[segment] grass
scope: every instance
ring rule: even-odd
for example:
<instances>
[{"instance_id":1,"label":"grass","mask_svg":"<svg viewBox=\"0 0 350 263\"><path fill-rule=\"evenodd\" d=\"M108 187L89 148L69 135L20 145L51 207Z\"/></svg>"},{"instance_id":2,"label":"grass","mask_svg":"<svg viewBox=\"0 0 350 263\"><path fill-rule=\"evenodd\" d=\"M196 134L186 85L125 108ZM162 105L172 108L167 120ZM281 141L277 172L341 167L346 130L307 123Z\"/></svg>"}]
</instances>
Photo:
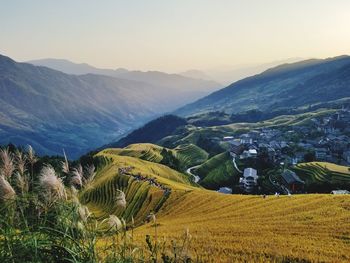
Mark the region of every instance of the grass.
<instances>
[{"instance_id":1,"label":"grass","mask_svg":"<svg viewBox=\"0 0 350 263\"><path fill-rule=\"evenodd\" d=\"M144 161L131 157L120 156L107 153L101 153L96 156L99 166L96 175L94 166L90 163L83 167L80 163L72 167L68 160L64 159L57 168L45 163L39 165L40 173L33 173L32 165L42 161L35 156L35 152L31 148L25 153L17 149L0 149L0 215L0 262L108 262L188 262L187 257L188 238L177 240L182 245L173 245L174 251L165 251L165 244L157 239L157 222L155 214L169 198L170 188L175 192L172 196L179 196L192 189L185 176L162 165ZM142 248L134 242L133 230L143 215L149 215L153 219L155 238L147 234L143 237L148 246ZM125 169L125 165L131 162L135 165L133 169ZM88 208L83 203L88 204L94 211L93 217ZM131 172L134 168L138 172L135 177ZM97 215L100 210L104 214ZM123 216L118 219L117 214ZM131 233L127 233L128 228Z\"/></svg>"}]
</instances>

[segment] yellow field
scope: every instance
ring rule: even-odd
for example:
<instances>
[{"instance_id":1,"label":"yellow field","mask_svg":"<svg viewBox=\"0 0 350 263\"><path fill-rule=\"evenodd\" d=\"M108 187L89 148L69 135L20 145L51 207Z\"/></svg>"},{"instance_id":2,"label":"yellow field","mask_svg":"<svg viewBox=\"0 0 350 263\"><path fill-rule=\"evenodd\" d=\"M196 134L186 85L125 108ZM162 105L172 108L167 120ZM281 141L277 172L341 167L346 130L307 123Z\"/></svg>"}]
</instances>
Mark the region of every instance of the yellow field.
<instances>
[{"instance_id":1,"label":"yellow field","mask_svg":"<svg viewBox=\"0 0 350 263\"><path fill-rule=\"evenodd\" d=\"M268 261L277 262L298 262L302 260L313 262L350 262L350 196L314 195L284 196L278 197L270 196L265 199L258 196L247 196L225 195L203 190L196 190L179 197L168 200L158 215L158 232L160 236L165 236L168 240L172 238L179 238L188 227L192 235L192 258L196 259L196 254L201 255L204 261L219 262L264 262ZM138 238L143 241L145 235L153 232L151 225L144 225L136 230Z\"/></svg>"},{"instance_id":2,"label":"yellow field","mask_svg":"<svg viewBox=\"0 0 350 263\"><path fill-rule=\"evenodd\" d=\"M180 240L187 227L192 235L190 251L191 257L195 262L198 258L205 262L350 262L350 196L318 195L269 196L265 199L260 196L226 195L190 186L184 175L165 166L155 163L141 160L133 157L121 156L109 149L98 154L112 159L112 163L108 165L98 175L90 194L86 194L92 201L88 202L89 207L100 216L107 216L109 212L125 217L128 223L131 215L136 215L138 224L142 223L146 216L161 202L161 206L156 215L158 224L158 238L165 237L170 245L170 239ZM134 181L128 177L118 176L116 172L116 167L123 167L133 165L136 173L155 178L172 189L170 196L164 200L159 190L145 183ZM125 213L114 209L112 197L115 189L122 189L126 194L129 207ZM154 231L152 224L148 223L135 228L135 239L140 244L145 245L145 238L147 234L153 235Z\"/></svg>"},{"instance_id":3,"label":"yellow field","mask_svg":"<svg viewBox=\"0 0 350 263\"><path fill-rule=\"evenodd\" d=\"M327 169L335 172L349 174L350 176L350 172L349 167L345 166L343 166L331 163L323 162L317 162L319 165Z\"/></svg>"}]
</instances>

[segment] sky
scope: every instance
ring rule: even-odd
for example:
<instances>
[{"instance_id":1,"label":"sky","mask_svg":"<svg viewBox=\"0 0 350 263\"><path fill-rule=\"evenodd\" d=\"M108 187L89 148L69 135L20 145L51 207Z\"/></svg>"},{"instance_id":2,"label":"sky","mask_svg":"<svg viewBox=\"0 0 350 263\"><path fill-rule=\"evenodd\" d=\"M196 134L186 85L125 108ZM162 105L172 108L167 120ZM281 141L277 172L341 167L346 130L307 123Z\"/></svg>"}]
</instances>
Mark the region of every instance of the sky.
<instances>
[{"instance_id":1,"label":"sky","mask_svg":"<svg viewBox=\"0 0 350 263\"><path fill-rule=\"evenodd\" d=\"M219 0L66 0L0 0L0 53L9 56L18 61L24 61L43 58L64 58L80 63L84 62L101 68L120 68L176 72L192 69L212 69L220 67L266 63L295 57L310 58L324 58L350 53L350 0L344 0Z\"/></svg>"}]
</instances>

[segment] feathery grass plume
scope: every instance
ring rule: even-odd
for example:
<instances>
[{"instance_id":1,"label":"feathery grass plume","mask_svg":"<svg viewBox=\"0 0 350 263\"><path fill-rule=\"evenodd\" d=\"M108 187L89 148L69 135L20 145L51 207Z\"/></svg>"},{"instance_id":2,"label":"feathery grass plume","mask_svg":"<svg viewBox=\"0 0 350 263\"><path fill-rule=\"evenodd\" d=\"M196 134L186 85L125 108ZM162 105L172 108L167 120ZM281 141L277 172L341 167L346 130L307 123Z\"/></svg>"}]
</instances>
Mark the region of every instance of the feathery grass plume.
<instances>
[{"instance_id":1,"label":"feathery grass plume","mask_svg":"<svg viewBox=\"0 0 350 263\"><path fill-rule=\"evenodd\" d=\"M135 225L134 217L132 215L131 218L131 222L133 228Z\"/></svg>"},{"instance_id":2,"label":"feathery grass plume","mask_svg":"<svg viewBox=\"0 0 350 263\"><path fill-rule=\"evenodd\" d=\"M73 177L71 179L71 184L81 187L82 187L83 183L83 169L81 165L79 163L78 167L74 168L72 171Z\"/></svg>"},{"instance_id":3,"label":"feathery grass plume","mask_svg":"<svg viewBox=\"0 0 350 263\"><path fill-rule=\"evenodd\" d=\"M96 175L95 167L92 163L92 165L89 165L85 166L85 172L84 183L85 185L89 185L94 179Z\"/></svg>"},{"instance_id":4,"label":"feathery grass plume","mask_svg":"<svg viewBox=\"0 0 350 263\"><path fill-rule=\"evenodd\" d=\"M150 236L148 234L146 237L146 242L147 242L149 247L152 252L152 257L156 259L158 258L158 239L157 224L157 220L155 215L152 211L152 213L150 213L148 217L153 223L155 233L154 234L154 245L151 244Z\"/></svg>"},{"instance_id":5,"label":"feathery grass plume","mask_svg":"<svg viewBox=\"0 0 350 263\"><path fill-rule=\"evenodd\" d=\"M81 204L78 208L78 214L81 221L86 222L87 222L87 221L91 214L87 206L82 206Z\"/></svg>"},{"instance_id":6,"label":"feathery grass plume","mask_svg":"<svg viewBox=\"0 0 350 263\"><path fill-rule=\"evenodd\" d=\"M119 190L117 190L118 194L115 200L116 202L116 206L118 207L125 208L127 204L126 199L125 193L123 191Z\"/></svg>"},{"instance_id":7,"label":"feathery grass plume","mask_svg":"<svg viewBox=\"0 0 350 263\"><path fill-rule=\"evenodd\" d=\"M38 160L38 158L37 158L34 150L31 145L28 145L27 150L27 157L29 164L30 162L31 168L31 179L33 180L34 173L33 169L34 165Z\"/></svg>"},{"instance_id":8,"label":"feathery grass plume","mask_svg":"<svg viewBox=\"0 0 350 263\"><path fill-rule=\"evenodd\" d=\"M187 240L191 240L192 239L192 235L190 233L189 228L186 228L185 233L185 237Z\"/></svg>"},{"instance_id":9,"label":"feathery grass plume","mask_svg":"<svg viewBox=\"0 0 350 263\"><path fill-rule=\"evenodd\" d=\"M64 161L61 162L62 169L63 173L68 174L69 174L70 169L69 168L69 164L65 151L63 150L64 157Z\"/></svg>"},{"instance_id":10,"label":"feathery grass plume","mask_svg":"<svg viewBox=\"0 0 350 263\"><path fill-rule=\"evenodd\" d=\"M29 178L25 174L21 175L21 174L18 170L15 175L16 180L15 181L16 185L21 191L22 195L26 193L28 193L29 189Z\"/></svg>"},{"instance_id":11,"label":"feathery grass plume","mask_svg":"<svg viewBox=\"0 0 350 263\"><path fill-rule=\"evenodd\" d=\"M40 177L39 180L41 188L45 191L45 193L49 199L49 201L51 201L57 199L65 199L66 195L64 185L61 178L58 178L55 171L51 165L47 165L42 168L42 169L40 173Z\"/></svg>"},{"instance_id":12,"label":"feathery grass plume","mask_svg":"<svg viewBox=\"0 0 350 263\"><path fill-rule=\"evenodd\" d=\"M3 175L0 175L0 200L5 201L12 200L15 198L16 194L13 188Z\"/></svg>"},{"instance_id":13,"label":"feathery grass plume","mask_svg":"<svg viewBox=\"0 0 350 263\"><path fill-rule=\"evenodd\" d=\"M0 154L1 166L3 174L6 179L9 179L12 175L15 169L14 160L13 161L13 156L9 150L9 148L3 148L5 149L0 149Z\"/></svg>"},{"instance_id":14,"label":"feathery grass plume","mask_svg":"<svg viewBox=\"0 0 350 263\"><path fill-rule=\"evenodd\" d=\"M126 230L126 226L127 226L126 222L123 217L121 220L123 230L125 231Z\"/></svg>"},{"instance_id":15,"label":"feathery grass plume","mask_svg":"<svg viewBox=\"0 0 350 263\"><path fill-rule=\"evenodd\" d=\"M118 231L119 231L123 228L123 224L121 220L116 216L114 215L110 215L108 219L108 223L111 229Z\"/></svg>"},{"instance_id":16,"label":"feathery grass plume","mask_svg":"<svg viewBox=\"0 0 350 263\"><path fill-rule=\"evenodd\" d=\"M152 212L149 216L153 223L154 224L156 224L156 220L157 222L155 214L153 213Z\"/></svg>"},{"instance_id":17,"label":"feathery grass plume","mask_svg":"<svg viewBox=\"0 0 350 263\"><path fill-rule=\"evenodd\" d=\"M79 207L80 203L78 196L78 190L73 186L71 186L71 192L70 190L71 195L72 196L70 196L74 204L78 205Z\"/></svg>"},{"instance_id":18,"label":"feathery grass plume","mask_svg":"<svg viewBox=\"0 0 350 263\"><path fill-rule=\"evenodd\" d=\"M27 158L25 154L18 150L16 150L15 155L15 159L17 171L19 172L22 177L26 171Z\"/></svg>"}]
</instances>

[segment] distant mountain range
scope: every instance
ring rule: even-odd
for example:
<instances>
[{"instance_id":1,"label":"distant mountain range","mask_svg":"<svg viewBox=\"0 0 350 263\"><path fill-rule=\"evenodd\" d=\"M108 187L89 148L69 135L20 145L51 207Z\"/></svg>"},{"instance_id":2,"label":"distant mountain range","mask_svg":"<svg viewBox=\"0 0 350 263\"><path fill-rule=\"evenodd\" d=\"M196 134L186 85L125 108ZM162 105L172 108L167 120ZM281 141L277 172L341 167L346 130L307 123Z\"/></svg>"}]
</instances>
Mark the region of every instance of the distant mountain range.
<instances>
[{"instance_id":1,"label":"distant mountain range","mask_svg":"<svg viewBox=\"0 0 350 263\"><path fill-rule=\"evenodd\" d=\"M79 64L63 59L42 59L40 60L36 60L28 61L28 63L39 66L44 66L50 68L69 74L79 75L88 74L93 74L104 75L114 77L121 79L136 81L144 83L147 85L152 85L153 89L160 98L172 98L167 104L168 110L173 110L179 107L187 104L210 93L223 87L221 84L207 79L185 76L178 74L169 74L157 71L131 71L122 68L116 69L103 69L97 68L85 63ZM141 87L143 84L139 83Z\"/></svg>"},{"instance_id":2,"label":"distant mountain range","mask_svg":"<svg viewBox=\"0 0 350 263\"><path fill-rule=\"evenodd\" d=\"M268 69L282 64L289 63L293 63L301 61L306 59L298 58L291 58L287 59L266 63L258 64L253 64L230 66L224 66L208 69L203 70L199 70L193 69L178 73L181 75L193 78L208 80L213 80L220 83L224 86L229 85L234 82L253 75L259 74Z\"/></svg>"},{"instance_id":3,"label":"distant mountain range","mask_svg":"<svg viewBox=\"0 0 350 263\"><path fill-rule=\"evenodd\" d=\"M288 63L267 70L260 74L240 80L195 102L185 106L174 112L182 116L187 116L205 113L213 111L221 111L231 114L256 109L263 111L300 107L306 107L316 103L320 103L350 97L350 56L340 56L327 59L312 59L294 63Z\"/></svg>"},{"instance_id":4,"label":"distant mountain range","mask_svg":"<svg viewBox=\"0 0 350 263\"><path fill-rule=\"evenodd\" d=\"M194 97L199 97L207 87L210 91L210 82L185 78L181 76L177 78L183 85L179 88L180 92L176 95L175 86L154 86L148 82L113 77L105 75L88 74L82 75L70 75L46 67L36 66L26 63L18 63L8 57L0 56L0 144L13 143L19 145L32 144L40 154L62 154L63 148L73 158L116 139L126 132L157 116L174 109L179 105L184 104ZM160 73L154 73L163 77L164 83L169 79L178 77ZM141 79L152 78L145 73L134 73ZM204 88L199 90L203 83Z\"/></svg>"}]
</instances>

